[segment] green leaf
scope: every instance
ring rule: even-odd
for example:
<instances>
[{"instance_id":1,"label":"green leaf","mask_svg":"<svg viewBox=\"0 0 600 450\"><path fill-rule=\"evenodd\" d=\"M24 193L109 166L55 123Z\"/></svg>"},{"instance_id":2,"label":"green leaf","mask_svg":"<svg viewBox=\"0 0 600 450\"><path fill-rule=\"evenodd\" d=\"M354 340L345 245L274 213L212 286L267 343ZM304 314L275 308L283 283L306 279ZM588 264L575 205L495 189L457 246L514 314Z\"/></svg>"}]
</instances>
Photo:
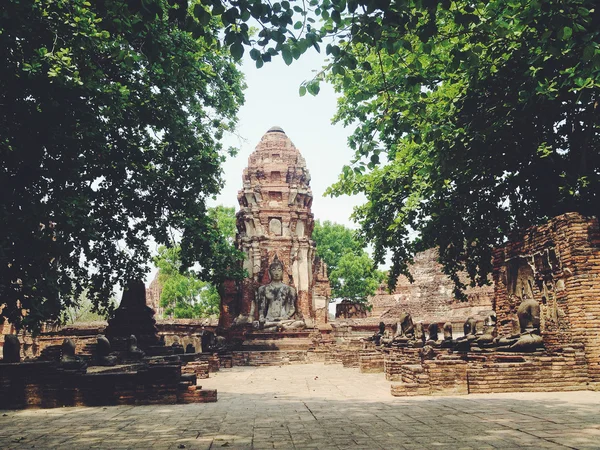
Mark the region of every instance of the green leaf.
<instances>
[{"instance_id":1,"label":"green leaf","mask_svg":"<svg viewBox=\"0 0 600 450\"><path fill-rule=\"evenodd\" d=\"M252 59L256 61L257 60L261 58L261 53L259 50L255 49L251 49L249 54Z\"/></svg>"},{"instance_id":2,"label":"green leaf","mask_svg":"<svg viewBox=\"0 0 600 450\"><path fill-rule=\"evenodd\" d=\"M282 57L285 63L285 64L289 66L293 61L292 52L291 54L290 50L288 46L286 46L281 49L281 51Z\"/></svg>"},{"instance_id":3,"label":"green leaf","mask_svg":"<svg viewBox=\"0 0 600 450\"><path fill-rule=\"evenodd\" d=\"M303 85L301 85L299 89L299 96L302 97L306 94L307 90L305 86Z\"/></svg>"},{"instance_id":4,"label":"green leaf","mask_svg":"<svg viewBox=\"0 0 600 450\"><path fill-rule=\"evenodd\" d=\"M244 48L241 42L234 42L230 47L230 52L234 59L239 60L241 59L244 53Z\"/></svg>"},{"instance_id":5,"label":"green leaf","mask_svg":"<svg viewBox=\"0 0 600 450\"><path fill-rule=\"evenodd\" d=\"M307 85L307 89L310 94L314 96L315 96L319 93L320 89L319 82L317 81L312 81Z\"/></svg>"},{"instance_id":6,"label":"green leaf","mask_svg":"<svg viewBox=\"0 0 600 450\"><path fill-rule=\"evenodd\" d=\"M571 38L573 31L571 27L565 26L559 32L557 36L559 39L563 40L567 40Z\"/></svg>"}]
</instances>

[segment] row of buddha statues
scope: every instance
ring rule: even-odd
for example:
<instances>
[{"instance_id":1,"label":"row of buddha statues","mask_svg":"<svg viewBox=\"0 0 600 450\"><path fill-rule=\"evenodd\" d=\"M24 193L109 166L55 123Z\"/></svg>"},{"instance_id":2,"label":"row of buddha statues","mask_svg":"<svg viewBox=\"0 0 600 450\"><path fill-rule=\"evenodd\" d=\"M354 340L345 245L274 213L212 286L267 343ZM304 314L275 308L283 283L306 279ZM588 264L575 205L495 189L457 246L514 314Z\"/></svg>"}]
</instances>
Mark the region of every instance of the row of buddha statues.
<instances>
[{"instance_id":1,"label":"row of buddha statues","mask_svg":"<svg viewBox=\"0 0 600 450\"><path fill-rule=\"evenodd\" d=\"M517 309L517 319L513 320L512 332L504 336L498 336L496 326L496 314L492 312L485 318L482 329L478 329L478 321L473 317L469 317L463 324L463 336L453 338L453 328L451 322L446 322L442 327L443 336L441 337L438 323L429 324L426 331L424 325L420 322L414 323L409 313L402 314L391 333L386 327L385 322L380 322L378 332L368 339L379 346L392 347L411 347L418 348L426 345L439 348L446 348L455 351L481 351L481 349L493 349L499 351L530 352L543 347L543 340L540 334L540 306L536 300L525 298Z\"/></svg>"},{"instance_id":2,"label":"row of buddha statues","mask_svg":"<svg viewBox=\"0 0 600 450\"><path fill-rule=\"evenodd\" d=\"M59 364L64 370L79 371L84 371L89 364L96 366L114 366L118 363L140 361L146 356L146 353L138 347L136 335L131 335L128 339L127 347L125 351L117 352L113 351L110 341L105 335L99 334L96 338L96 344L91 358L76 355L76 343L70 338L65 338L60 346L59 357ZM3 357L0 361L0 363L18 363L21 361L20 348L20 341L16 335L9 334L5 336L3 348ZM186 353L195 353L196 349L192 344L188 344L185 350L176 336L175 340L170 347L174 355ZM160 343L164 346L164 336L161 336Z\"/></svg>"}]
</instances>

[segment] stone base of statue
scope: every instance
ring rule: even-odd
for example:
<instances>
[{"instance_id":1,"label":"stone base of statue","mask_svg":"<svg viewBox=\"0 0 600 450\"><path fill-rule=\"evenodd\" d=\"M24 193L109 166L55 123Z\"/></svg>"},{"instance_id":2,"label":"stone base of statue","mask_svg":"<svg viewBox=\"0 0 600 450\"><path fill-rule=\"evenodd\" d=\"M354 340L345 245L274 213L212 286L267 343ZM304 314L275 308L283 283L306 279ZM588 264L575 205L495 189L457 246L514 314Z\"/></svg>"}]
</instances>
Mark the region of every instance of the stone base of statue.
<instances>
[{"instance_id":1,"label":"stone base of statue","mask_svg":"<svg viewBox=\"0 0 600 450\"><path fill-rule=\"evenodd\" d=\"M241 342L232 353L232 363L236 366L278 366L290 364L304 364L310 361L309 353L316 348L315 337L321 335L317 328L304 328L302 329L292 329L275 331L267 329L260 330L248 329Z\"/></svg>"},{"instance_id":2,"label":"stone base of statue","mask_svg":"<svg viewBox=\"0 0 600 450\"><path fill-rule=\"evenodd\" d=\"M270 321L266 320L253 321L252 325L255 330L264 331L273 331L277 332L282 331L297 330L301 330L306 328L306 324L304 320L300 319L295 319L279 320L275 319Z\"/></svg>"},{"instance_id":3,"label":"stone base of statue","mask_svg":"<svg viewBox=\"0 0 600 450\"><path fill-rule=\"evenodd\" d=\"M255 330L246 334L245 338L242 342L240 350L245 351L280 350L304 350L308 351L313 345L312 336L316 330L303 328L302 329L279 331L259 330Z\"/></svg>"},{"instance_id":4,"label":"stone base of statue","mask_svg":"<svg viewBox=\"0 0 600 450\"><path fill-rule=\"evenodd\" d=\"M318 328L306 327L306 322L302 321L303 326L295 328L271 327L266 327L262 329L258 329L251 325L233 327L228 330L217 331L220 335L224 336L227 342L238 343L231 349L235 351L300 350L307 351L314 347L314 339L316 335L320 335Z\"/></svg>"}]
</instances>

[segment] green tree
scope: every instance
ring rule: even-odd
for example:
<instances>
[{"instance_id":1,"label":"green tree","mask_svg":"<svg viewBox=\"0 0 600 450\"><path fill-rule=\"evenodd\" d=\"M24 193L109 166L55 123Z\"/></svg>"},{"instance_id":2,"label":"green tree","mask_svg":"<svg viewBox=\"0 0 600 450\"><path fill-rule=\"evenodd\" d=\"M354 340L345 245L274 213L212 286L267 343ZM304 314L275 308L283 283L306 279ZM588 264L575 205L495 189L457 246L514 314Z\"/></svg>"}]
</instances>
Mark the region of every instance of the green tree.
<instances>
[{"instance_id":1,"label":"green tree","mask_svg":"<svg viewBox=\"0 0 600 450\"><path fill-rule=\"evenodd\" d=\"M63 322L67 325L81 323L99 321L104 321L107 319L107 315L95 312L93 303L87 297L85 291L79 298L77 304L73 306L67 307L64 311L62 322ZM116 305L116 301L113 297L110 302Z\"/></svg>"},{"instance_id":2,"label":"green tree","mask_svg":"<svg viewBox=\"0 0 600 450\"><path fill-rule=\"evenodd\" d=\"M220 297L216 288L210 283L200 280L194 271L189 269L183 269L180 256L180 250L178 246L169 248L161 246L154 260L159 270L158 279L162 287L160 299L160 305L165 309L165 316L177 318L193 318L214 316L219 314Z\"/></svg>"},{"instance_id":3,"label":"green tree","mask_svg":"<svg viewBox=\"0 0 600 450\"><path fill-rule=\"evenodd\" d=\"M356 155L344 170L332 194L364 192L369 201L355 212L365 240L373 245L375 258L380 263L388 250L392 252L393 264L388 282L393 286L399 273L407 274L407 266L415 251L437 245L446 271L455 281L458 295L462 287L456 273L465 268L475 283L486 283L490 269L491 249L504 241L512 231L542 222L567 210L596 215L599 193L598 99L600 60L600 12L593 0L485 0L324 0L268 2L257 0L211 1L213 15L219 15L224 25L224 41L238 58L248 45L258 68L279 54L288 65L308 49L324 50L331 60L324 70L300 87L300 95L319 93L319 83L328 77L344 95L336 120L357 125L349 142ZM251 17L259 21L262 27L255 40L245 24ZM194 11L198 18L207 16L205 8Z\"/></svg>"},{"instance_id":4,"label":"green tree","mask_svg":"<svg viewBox=\"0 0 600 450\"><path fill-rule=\"evenodd\" d=\"M216 40L224 25L220 19L189 14L186 1L168 0L89 2L85 0L6 0L0 12L0 187L3 195L0 204L0 318L29 329L37 329L42 321L58 318L65 307L73 305L84 289L98 311L109 309L112 287L133 278L142 278L150 255L147 242L150 237L160 244L168 244L172 229L182 232L180 259L187 268L197 261L203 261L200 279L218 281L237 256L226 244L212 218L207 215L206 199L217 193L223 184L220 165L226 154L220 143L223 132L234 127L236 111L243 100L242 78L229 53ZM190 12L204 7L193 1Z\"/></svg>"},{"instance_id":5,"label":"green tree","mask_svg":"<svg viewBox=\"0 0 600 450\"><path fill-rule=\"evenodd\" d=\"M331 272L330 277L332 289L332 297L339 299L348 299L354 302L367 303L368 297L374 295L377 289L385 279L385 274L375 268L373 261L369 255L363 250L358 255L352 252L344 253L339 260L336 269Z\"/></svg>"},{"instance_id":6,"label":"green tree","mask_svg":"<svg viewBox=\"0 0 600 450\"><path fill-rule=\"evenodd\" d=\"M365 250L365 244L353 231L343 225L326 221L322 223L316 220L312 236L315 241L318 255L327 265L330 282L332 289L332 299L349 299L356 302L367 302L368 297L374 294L376 290L385 277L383 273L376 269L373 261Z\"/></svg>"},{"instance_id":7,"label":"green tree","mask_svg":"<svg viewBox=\"0 0 600 450\"><path fill-rule=\"evenodd\" d=\"M595 2L586 0L492 1L422 1L397 1L384 8L375 1L361 13L342 15L342 26L350 32L334 56L329 76L342 94L336 121L358 124L349 142L356 155L330 191L333 195L363 192L369 201L355 210L354 217L361 225L361 236L374 246L375 261L381 261L390 250L393 264L388 284L393 287L399 274L407 274L407 265L414 252L437 245L446 271L455 281L457 296L464 287L456 274L465 269L475 284L486 283L491 267L491 249L503 243L511 233L571 210L597 216L600 194L600 135L598 102L600 97L600 13Z\"/></svg>"},{"instance_id":8,"label":"green tree","mask_svg":"<svg viewBox=\"0 0 600 450\"><path fill-rule=\"evenodd\" d=\"M218 206L209 208L208 213L209 217L216 223L219 230L229 244L233 244L237 231L237 219L234 207L227 207L219 204Z\"/></svg>"},{"instance_id":9,"label":"green tree","mask_svg":"<svg viewBox=\"0 0 600 450\"><path fill-rule=\"evenodd\" d=\"M314 227L312 235L312 239L316 242L318 255L327 265L329 273L337 269L340 258L347 253L351 253L356 255L360 255L365 247L364 241L359 238L354 230L352 230L341 224L334 223L330 221L325 221L315 220Z\"/></svg>"},{"instance_id":10,"label":"green tree","mask_svg":"<svg viewBox=\"0 0 600 450\"><path fill-rule=\"evenodd\" d=\"M177 318L194 318L218 316L220 308L220 295L216 284L200 279L196 268L188 268L182 263L180 246L169 247L161 246L154 260L155 266L159 269L158 278L161 288L160 304L165 310L165 315ZM236 251L233 243L237 229L236 224L235 208L220 205L208 209L208 217L214 220L220 234L223 238L220 244L224 247L219 251L223 253L230 253L236 255L238 259L244 256Z\"/></svg>"}]
</instances>

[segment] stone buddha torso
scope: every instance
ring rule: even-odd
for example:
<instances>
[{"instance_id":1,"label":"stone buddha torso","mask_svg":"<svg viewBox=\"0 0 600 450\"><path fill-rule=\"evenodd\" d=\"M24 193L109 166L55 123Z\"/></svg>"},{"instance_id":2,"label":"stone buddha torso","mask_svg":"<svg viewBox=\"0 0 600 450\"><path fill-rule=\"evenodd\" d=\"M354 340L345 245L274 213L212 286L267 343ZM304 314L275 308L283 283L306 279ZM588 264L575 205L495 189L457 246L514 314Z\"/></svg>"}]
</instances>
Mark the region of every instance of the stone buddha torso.
<instances>
[{"instance_id":1,"label":"stone buddha torso","mask_svg":"<svg viewBox=\"0 0 600 450\"><path fill-rule=\"evenodd\" d=\"M259 287L257 293L259 315L258 328L296 328L304 326L304 322L296 318L296 304L297 294L295 288L282 282L283 274L283 266L278 262L274 262L269 268L269 272L271 279L271 283Z\"/></svg>"},{"instance_id":2,"label":"stone buddha torso","mask_svg":"<svg viewBox=\"0 0 600 450\"><path fill-rule=\"evenodd\" d=\"M258 291L258 296L260 308L260 317L268 321L289 320L295 313L296 290L292 287L287 285L280 281L277 281L260 287Z\"/></svg>"}]
</instances>

